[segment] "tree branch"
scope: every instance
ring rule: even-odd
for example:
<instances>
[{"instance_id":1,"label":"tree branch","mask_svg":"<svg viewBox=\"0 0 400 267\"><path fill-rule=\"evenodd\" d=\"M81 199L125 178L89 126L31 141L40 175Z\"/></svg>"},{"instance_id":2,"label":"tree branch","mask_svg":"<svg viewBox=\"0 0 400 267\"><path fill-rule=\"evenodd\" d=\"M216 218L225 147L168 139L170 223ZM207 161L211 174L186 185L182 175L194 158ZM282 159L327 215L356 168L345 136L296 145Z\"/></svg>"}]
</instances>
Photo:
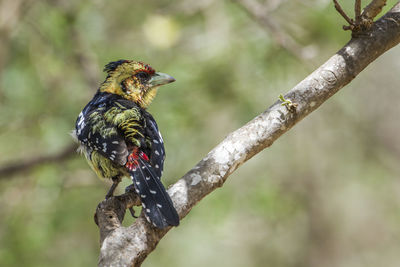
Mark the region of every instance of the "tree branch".
<instances>
[{"instance_id":1,"label":"tree branch","mask_svg":"<svg viewBox=\"0 0 400 267\"><path fill-rule=\"evenodd\" d=\"M387 0L374 0L366 7L365 7L363 12L362 15L365 19L368 19L373 20L382 10L382 9L386 4Z\"/></svg>"},{"instance_id":2,"label":"tree branch","mask_svg":"<svg viewBox=\"0 0 400 267\"><path fill-rule=\"evenodd\" d=\"M355 19L356 21L360 19L359 18L361 15L361 0L356 0L355 3L355 9L354 7L355 13Z\"/></svg>"},{"instance_id":3,"label":"tree branch","mask_svg":"<svg viewBox=\"0 0 400 267\"><path fill-rule=\"evenodd\" d=\"M350 18L349 18L340 5L337 1L338 0L333 0L335 8L340 15L350 24L348 25L352 25L355 22Z\"/></svg>"},{"instance_id":4,"label":"tree branch","mask_svg":"<svg viewBox=\"0 0 400 267\"><path fill-rule=\"evenodd\" d=\"M374 18L382 11L382 9L386 4L387 0L374 0L365 8L361 15L361 0L355 0L355 6L354 8L355 12L355 16L354 20L348 17L340 5L337 0L333 0L335 8L338 12L349 24L349 25L342 26L344 30L351 30L353 38L360 33L362 34L366 31L372 26Z\"/></svg>"},{"instance_id":5,"label":"tree branch","mask_svg":"<svg viewBox=\"0 0 400 267\"><path fill-rule=\"evenodd\" d=\"M272 145L279 137L290 129L298 122L317 108L324 102L352 80L370 63L385 52L400 42L400 1L387 14L380 19L362 36L354 37L341 49L326 62L287 93L284 97L295 105L295 110L289 111L286 105L282 105L282 101L278 101L261 114L245 125L228 136L202 160L171 187L168 191L181 218L184 218L199 201L218 187L222 186L226 179L242 164L262 150ZM112 210L114 206L118 206L119 199L115 197L107 201L101 203L102 208L97 208L97 215L102 239L99 261L99 266L140 266L149 253L153 251L160 240L171 228L161 230L153 228L145 219L143 213L130 227L122 227L120 223L115 221L117 217L101 210Z\"/></svg>"},{"instance_id":6,"label":"tree branch","mask_svg":"<svg viewBox=\"0 0 400 267\"><path fill-rule=\"evenodd\" d=\"M57 153L52 155L42 155L32 158L11 163L9 163L5 166L0 168L0 179L4 179L17 173L21 172L25 172L30 170L36 166L42 164L49 163L53 163L63 161L75 155L76 154L77 144L73 143Z\"/></svg>"}]
</instances>

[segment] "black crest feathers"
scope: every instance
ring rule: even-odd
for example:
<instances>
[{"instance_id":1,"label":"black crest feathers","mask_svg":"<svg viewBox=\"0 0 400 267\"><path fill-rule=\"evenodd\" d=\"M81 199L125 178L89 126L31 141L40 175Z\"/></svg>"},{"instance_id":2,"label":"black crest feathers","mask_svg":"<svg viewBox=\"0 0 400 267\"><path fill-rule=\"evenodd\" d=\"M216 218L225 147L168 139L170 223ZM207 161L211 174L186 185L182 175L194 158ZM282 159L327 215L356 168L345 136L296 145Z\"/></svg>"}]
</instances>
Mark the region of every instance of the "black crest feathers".
<instances>
[{"instance_id":1,"label":"black crest feathers","mask_svg":"<svg viewBox=\"0 0 400 267\"><path fill-rule=\"evenodd\" d=\"M105 72L109 73L113 71L119 66L124 63L127 63L131 61L127 60L117 60L119 61L114 61L107 64L105 66L103 70Z\"/></svg>"}]
</instances>

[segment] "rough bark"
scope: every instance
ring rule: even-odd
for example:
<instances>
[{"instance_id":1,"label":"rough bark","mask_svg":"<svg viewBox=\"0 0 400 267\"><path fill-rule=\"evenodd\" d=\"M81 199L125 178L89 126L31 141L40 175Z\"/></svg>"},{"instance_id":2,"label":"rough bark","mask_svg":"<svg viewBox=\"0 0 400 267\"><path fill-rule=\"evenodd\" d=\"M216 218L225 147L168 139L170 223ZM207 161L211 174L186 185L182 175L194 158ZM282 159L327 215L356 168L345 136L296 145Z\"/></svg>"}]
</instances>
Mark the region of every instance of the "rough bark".
<instances>
[{"instance_id":1,"label":"rough bark","mask_svg":"<svg viewBox=\"0 0 400 267\"><path fill-rule=\"evenodd\" d=\"M197 203L208 194L222 185L229 176L233 172L242 164L259 152L273 144L273 142L290 129L298 122L317 108L324 102L352 80L370 63L385 52L400 42L400 1L389 12L380 19L367 31L354 37L341 49L326 62L287 93L284 97L292 102L292 106L282 105L282 101L277 101L264 112L242 127L229 135L192 169L168 189L168 191L181 218L184 218ZM99 266L139 266L149 253L153 251L160 240L171 228L160 230L154 228L146 221L142 215L129 227L122 227L120 221L125 212L125 208L135 204L136 199L124 200L116 197L100 203L96 212L101 234L101 248L99 260Z\"/></svg>"}]
</instances>

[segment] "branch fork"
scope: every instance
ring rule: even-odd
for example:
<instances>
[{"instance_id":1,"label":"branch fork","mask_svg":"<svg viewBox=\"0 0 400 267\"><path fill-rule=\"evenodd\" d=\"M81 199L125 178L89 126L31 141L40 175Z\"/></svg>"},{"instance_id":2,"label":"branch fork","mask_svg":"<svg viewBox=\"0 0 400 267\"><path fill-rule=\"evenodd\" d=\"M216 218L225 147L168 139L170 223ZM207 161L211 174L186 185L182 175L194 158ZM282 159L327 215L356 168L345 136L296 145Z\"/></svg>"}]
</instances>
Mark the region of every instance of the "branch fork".
<instances>
[{"instance_id":1,"label":"branch fork","mask_svg":"<svg viewBox=\"0 0 400 267\"><path fill-rule=\"evenodd\" d=\"M351 30L354 37L363 33L369 30L373 24L374 19L382 10L385 5L387 0L374 0L364 9L361 14L361 0L355 0L354 13L355 11L355 18L353 19L348 16L345 12L340 5L337 0L333 0L335 8L342 17L346 20L349 25L344 25L343 28L345 30Z\"/></svg>"}]
</instances>

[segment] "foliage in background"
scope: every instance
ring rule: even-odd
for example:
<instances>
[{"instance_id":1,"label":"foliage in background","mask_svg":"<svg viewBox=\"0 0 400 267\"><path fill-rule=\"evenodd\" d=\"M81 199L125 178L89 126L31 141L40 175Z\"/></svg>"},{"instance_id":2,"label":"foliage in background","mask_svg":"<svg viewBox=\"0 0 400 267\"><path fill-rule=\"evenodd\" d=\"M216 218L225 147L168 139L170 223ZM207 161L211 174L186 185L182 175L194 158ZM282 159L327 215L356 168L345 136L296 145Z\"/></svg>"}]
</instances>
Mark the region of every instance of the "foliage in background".
<instances>
[{"instance_id":1,"label":"foliage in background","mask_svg":"<svg viewBox=\"0 0 400 267\"><path fill-rule=\"evenodd\" d=\"M30 158L59 152L72 143L69 134L80 110L91 98L104 76L100 71L105 63L122 58L141 60L175 77L177 82L161 89L150 110L157 120L166 142L167 157L163 182L168 185L178 179L226 135L261 112L340 47L349 39L349 33L341 30L343 21L328 0L286 1L270 1L271 18L307 52L308 59L301 61L277 44L269 31L257 24L236 1L128 1L63 1L1 0L0 6L0 166ZM359 266L397 266L400 234L400 175L399 106L394 103L399 97L399 49L395 48L375 62L349 86L272 146L241 167L226 184L201 202L182 222L180 226L169 233L143 266ZM92 266L96 264L99 249L97 228L93 221L94 210L109 186L96 178L82 157L77 155L66 161L38 166L32 170L0 179L0 266ZM351 11L352 2L347 0L344 7ZM125 225L133 221L128 216ZM389 8L396 1L388 1Z\"/></svg>"}]
</instances>

